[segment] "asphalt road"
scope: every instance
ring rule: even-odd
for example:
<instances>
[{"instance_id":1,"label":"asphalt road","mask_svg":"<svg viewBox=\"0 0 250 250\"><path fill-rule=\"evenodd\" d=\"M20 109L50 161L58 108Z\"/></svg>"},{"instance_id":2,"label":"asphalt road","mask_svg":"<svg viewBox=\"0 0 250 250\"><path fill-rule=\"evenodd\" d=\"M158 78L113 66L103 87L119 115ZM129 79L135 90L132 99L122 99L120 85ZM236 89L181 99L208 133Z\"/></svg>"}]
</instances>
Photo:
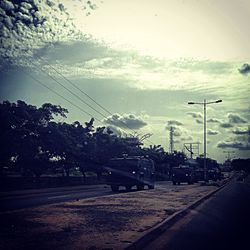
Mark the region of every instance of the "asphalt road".
<instances>
[{"instance_id":1,"label":"asphalt road","mask_svg":"<svg viewBox=\"0 0 250 250\"><path fill-rule=\"evenodd\" d=\"M87 198L104 196L105 195L109 195L113 194L110 189L107 185L92 185L94 186L83 187L81 188L77 187L76 189L72 188L69 190L62 188L51 192L48 188L48 192L36 193L26 193L1 197L0 200L0 212L9 211L25 208L32 207L48 204L63 202L67 201Z\"/></svg>"},{"instance_id":2,"label":"asphalt road","mask_svg":"<svg viewBox=\"0 0 250 250\"><path fill-rule=\"evenodd\" d=\"M43 190L28 190L20 191L9 193L0 193L0 212L11 211L26 208L49 204L62 202L88 198L99 197L109 195L114 195L109 186L104 184L102 185L96 185L82 186L72 187L58 188ZM173 183L169 182L160 183L156 184L157 187L162 185L171 187ZM124 188L120 192L126 192ZM132 192L137 190L133 189Z\"/></svg>"},{"instance_id":3,"label":"asphalt road","mask_svg":"<svg viewBox=\"0 0 250 250\"><path fill-rule=\"evenodd\" d=\"M238 250L250 249L250 176L243 181L234 180L204 203L188 213L188 214L168 229L156 239L145 247L144 250L208 250L206 249L213 250L218 249L223 250L227 250L231 249Z\"/></svg>"}]
</instances>

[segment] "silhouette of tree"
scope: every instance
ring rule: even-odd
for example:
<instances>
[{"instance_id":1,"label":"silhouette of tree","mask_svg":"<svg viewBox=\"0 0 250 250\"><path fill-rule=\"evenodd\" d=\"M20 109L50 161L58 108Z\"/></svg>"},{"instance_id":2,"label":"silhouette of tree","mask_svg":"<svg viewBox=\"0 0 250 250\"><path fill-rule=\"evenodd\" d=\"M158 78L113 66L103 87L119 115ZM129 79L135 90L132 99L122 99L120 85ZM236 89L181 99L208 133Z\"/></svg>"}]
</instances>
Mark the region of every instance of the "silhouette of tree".
<instances>
[{"instance_id":1,"label":"silhouette of tree","mask_svg":"<svg viewBox=\"0 0 250 250\"><path fill-rule=\"evenodd\" d=\"M29 105L24 102L19 100L16 104L6 101L0 104L0 121L1 119L0 128L1 138L0 145L1 151L0 164L1 174L4 166L10 166L11 159L15 156L16 164L21 172L25 175L30 172L38 176L41 174L43 169L48 165L43 162L48 160L48 155L46 149L45 151L46 146L44 142L44 136L48 131L48 127L49 121L53 119L53 115L58 115L66 117L67 110L58 106L50 104L45 104L38 108L35 106Z\"/></svg>"}]
</instances>

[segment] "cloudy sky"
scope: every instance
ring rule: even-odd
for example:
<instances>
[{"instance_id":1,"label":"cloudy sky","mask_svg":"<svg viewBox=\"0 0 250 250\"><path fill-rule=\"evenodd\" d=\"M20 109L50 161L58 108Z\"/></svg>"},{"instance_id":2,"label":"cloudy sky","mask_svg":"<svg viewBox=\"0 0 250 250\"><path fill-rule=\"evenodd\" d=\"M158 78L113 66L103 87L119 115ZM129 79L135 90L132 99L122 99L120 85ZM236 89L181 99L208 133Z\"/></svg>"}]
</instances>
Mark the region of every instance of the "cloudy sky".
<instances>
[{"instance_id":1,"label":"cloudy sky","mask_svg":"<svg viewBox=\"0 0 250 250\"><path fill-rule=\"evenodd\" d=\"M38 106L46 102L58 104L69 109L68 123L77 120L84 122L94 117L97 125L110 126L117 134L153 134L149 139L152 143L161 144L167 152L169 148L169 128L174 126L174 148L182 151L184 143L200 142L200 153L203 153L203 105L187 105L189 101L197 102L223 100L221 103L207 105L207 146L208 156L223 162L227 156L226 151L231 151L233 157L250 157L250 123L250 42L250 2L245 0L101 0L84 1L80 0L0 0L0 82L0 101L7 100L14 102L19 99ZM145 140L146 146L151 143Z\"/></svg>"}]
</instances>

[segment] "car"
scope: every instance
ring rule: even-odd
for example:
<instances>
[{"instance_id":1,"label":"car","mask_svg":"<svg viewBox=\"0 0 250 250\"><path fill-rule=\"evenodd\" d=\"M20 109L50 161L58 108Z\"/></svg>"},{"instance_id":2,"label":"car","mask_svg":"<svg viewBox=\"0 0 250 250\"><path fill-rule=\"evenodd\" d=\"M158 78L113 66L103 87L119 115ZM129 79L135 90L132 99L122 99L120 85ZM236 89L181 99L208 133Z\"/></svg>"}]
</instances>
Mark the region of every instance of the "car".
<instances>
[{"instance_id":1,"label":"car","mask_svg":"<svg viewBox=\"0 0 250 250\"><path fill-rule=\"evenodd\" d=\"M187 165L179 165L178 167L174 167L172 170L172 181L173 185L179 184L179 185L184 182L184 183L193 184L194 182L194 172L192 168Z\"/></svg>"},{"instance_id":2,"label":"car","mask_svg":"<svg viewBox=\"0 0 250 250\"><path fill-rule=\"evenodd\" d=\"M154 162L150 159L144 157L132 156L131 157L113 158L107 163L104 167L108 173L107 178L107 184L110 185L113 192L117 192L121 186L124 186L128 192L132 187L136 186L137 190L143 190L146 185L150 189L154 189L155 185L155 171Z\"/></svg>"}]
</instances>

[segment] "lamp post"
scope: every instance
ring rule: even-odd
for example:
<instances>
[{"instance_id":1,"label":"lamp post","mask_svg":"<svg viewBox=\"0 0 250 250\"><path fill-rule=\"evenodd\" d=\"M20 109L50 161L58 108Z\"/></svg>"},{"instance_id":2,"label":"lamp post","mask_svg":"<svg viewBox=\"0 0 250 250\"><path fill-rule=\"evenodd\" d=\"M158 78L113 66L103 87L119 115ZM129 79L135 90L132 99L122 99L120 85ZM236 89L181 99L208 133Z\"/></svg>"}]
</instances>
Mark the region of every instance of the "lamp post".
<instances>
[{"instance_id":1,"label":"lamp post","mask_svg":"<svg viewBox=\"0 0 250 250\"><path fill-rule=\"evenodd\" d=\"M210 102L207 102L205 98L204 101L205 102L189 102L187 103L191 105L195 104L199 104L203 105L204 111L204 179L206 183L207 179L207 174L206 157L207 153L206 152L206 105L208 104L219 103L223 101L221 100L214 101Z\"/></svg>"}]
</instances>

